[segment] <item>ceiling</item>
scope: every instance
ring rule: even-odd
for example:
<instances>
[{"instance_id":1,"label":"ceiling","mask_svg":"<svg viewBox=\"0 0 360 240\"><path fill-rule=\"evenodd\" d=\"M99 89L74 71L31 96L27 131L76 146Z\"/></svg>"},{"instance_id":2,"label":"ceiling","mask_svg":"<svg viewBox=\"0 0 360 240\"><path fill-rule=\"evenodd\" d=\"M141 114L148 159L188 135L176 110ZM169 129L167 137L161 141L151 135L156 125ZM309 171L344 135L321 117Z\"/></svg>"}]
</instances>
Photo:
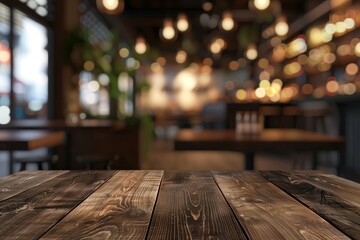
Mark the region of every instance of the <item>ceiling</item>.
<instances>
[{"instance_id":1,"label":"ceiling","mask_svg":"<svg viewBox=\"0 0 360 240\"><path fill-rule=\"evenodd\" d=\"M307 9L322 2L323 0L308 1L304 0L273 0L269 8L263 11L255 10L249 10L249 5L247 0L213 0L213 10L205 12L202 7L204 0L137 0L125 0L125 9L121 14L114 16L107 16L111 23L123 27L124 34L133 42L139 36L143 36L149 45L153 55L164 56L170 63L175 57L176 52L180 49L187 50L189 57L189 62L194 61L200 61L207 57L213 58L215 66L222 67L230 61L243 57L243 52L248 43L253 42L258 45L266 40L261 37L262 31L273 23L276 16L285 15L289 24L294 21L305 13ZM162 27L165 18L170 18L175 22L179 13L185 13L189 20L191 28L187 32L179 33L176 40L168 41L161 39L159 32ZM229 32L224 31L218 27L202 26L200 19L201 14L206 13L211 21L222 16L223 12L230 10L232 13L236 23L235 29ZM219 55L214 56L208 49L209 43L216 35L226 39L227 45L223 52Z\"/></svg>"}]
</instances>

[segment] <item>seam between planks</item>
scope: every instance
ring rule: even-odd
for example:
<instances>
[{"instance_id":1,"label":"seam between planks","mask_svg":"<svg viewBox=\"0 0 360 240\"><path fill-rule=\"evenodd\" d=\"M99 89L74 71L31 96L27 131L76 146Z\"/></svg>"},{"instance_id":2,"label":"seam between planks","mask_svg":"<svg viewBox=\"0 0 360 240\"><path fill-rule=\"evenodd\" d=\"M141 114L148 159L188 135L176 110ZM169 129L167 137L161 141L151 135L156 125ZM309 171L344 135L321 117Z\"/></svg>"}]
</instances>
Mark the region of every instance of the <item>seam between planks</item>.
<instances>
[{"instance_id":1,"label":"seam between planks","mask_svg":"<svg viewBox=\"0 0 360 240\"><path fill-rule=\"evenodd\" d=\"M214 171L210 171L212 178L215 183L221 194L225 200L230 209L234 216L236 220L243 232L246 238L246 239L250 240L250 238L247 234L245 230L239 220L232 206L228 200L225 196L217 181L216 182L216 178L214 176Z\"/></svg>"},{"instance_id":2,"label":"seam between planks","mask_svg":"<svg viewBox=\"0 0 360 240\"><path fill-rule=\"evenodd\" d=\"M158 189L155 201L151 215L148 226L145 237L145 239L148 239L150 230L151 222L152 224L153 217L155 213L156 205L157 207L160 192L161 188L162 187L165 174L165 172L166 171L162 170L162 175L160 183Z\"/></svg>"},{"instance_id":3,"label":"seam between planks","mask_svg":"<svg viewBox=\"0 0 360 240\"><path fill-rule=\"evenodd\" d=\"M44 233L40 235L39 239L41 239L43 237L50 231L60 222L76 208L81 204L90 196L101 187L117 174L120 171L114 171L113 175L111 176L105 181L97 187L87 195L77 204L62 217L60 218L49 227Z\"/></svg>"}]
</instances>

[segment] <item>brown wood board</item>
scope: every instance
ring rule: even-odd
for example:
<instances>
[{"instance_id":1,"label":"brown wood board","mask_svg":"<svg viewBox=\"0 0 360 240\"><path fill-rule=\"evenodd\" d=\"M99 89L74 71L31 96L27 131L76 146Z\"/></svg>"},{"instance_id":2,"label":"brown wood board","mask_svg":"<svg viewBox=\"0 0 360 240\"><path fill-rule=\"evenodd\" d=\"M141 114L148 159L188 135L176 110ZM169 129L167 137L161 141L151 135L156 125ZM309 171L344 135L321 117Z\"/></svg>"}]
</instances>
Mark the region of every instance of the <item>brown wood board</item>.
<instances>
[{"instance_id":1,"label":"brown wood board","mask_svg":"<svg viewBox=\"0 0 360 240\"><path fill-rule=\"evenodd\" d=\"M166 172L163 179L149 232L147 239L223 239L232 240L247 239L232 212L215 183L209 172Z\"/></svg>"},{"instance_id":2,"label":"brown wood board","mask_svg":"<svg viewBox=\"0 0 360 240\"><path fill-rule=\"evenodd\" d=\"M161 171L120 171L110 179L69 214L44 236L40 239L55 239L62 238L65 232L68 239L144 239L146 235L155 203L163 172Z\"/></svg>"},{"instance_id":3,"label":"brown wood board","mask_svg":"<svg viewBox=\"0 0 360 240\"><path fill-rule=\"evenodd\" d=\"M260 173L269 181L270 181L311 209L324 219L332 223L336 227L353 239L360 239L360 218L359 195L359 184L354 184L351 182L344 179L317 174L312 177L304 174L290 173L279 171L268 171ZM353 188L349 188L349 184L354 186Z\"/></svg>"},{"instance_id":4,"label":"brown wood board","mask_svg":"<svg viewBox=\"0 0 360 240\"><path fill-rule=\"evenodd\" d=\"M86 198L110 177L115 173L112 171L84 172L68 172L43 183L35 187L30 188L12 197L6 201L0 202L0 221L1 225L0 232L0 236L10 236L14 239L38 239L42 234L48 230L75 207Z\"/></svg>"},{"instance_id":5,"label":"brown wood board","mask_svg":"<svg viewBox=\"0 0 360 240\"><path fill-rule=\"evenodd\" d=\"M12 175L7 176L2 178L0 182L0 202L3 201L32 187L35 187L66 172L67 171L48 171L44 172L40 171L23 171Z\"/></svg>"},{"instance_id":6,"label":"brown wood board","mask_svg":"<svg viewBox=\"0 0 360 240\"><path fill-rule=\"evenodd\" d=\"M226 172L213 172L216 181L224 195L236 214L239 221L250 239L344 239L348 239L348 237L310 210L269 182L256 172L245 171L232 173Z\"/></svg>"}]
</instances>

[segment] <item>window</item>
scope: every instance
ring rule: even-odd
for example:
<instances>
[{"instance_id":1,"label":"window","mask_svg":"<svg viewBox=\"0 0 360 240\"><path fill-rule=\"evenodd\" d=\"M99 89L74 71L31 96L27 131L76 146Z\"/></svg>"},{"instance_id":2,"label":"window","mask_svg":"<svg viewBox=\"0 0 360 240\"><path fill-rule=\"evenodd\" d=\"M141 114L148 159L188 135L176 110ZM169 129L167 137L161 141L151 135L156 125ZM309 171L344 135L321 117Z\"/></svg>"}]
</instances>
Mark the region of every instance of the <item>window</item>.
<instances>
[{"instance_id":1,"label":"window","mask_svg":"<svg viewBox=\"0 0 360 240\"><path fill-rule=\"evenodd\" d=\"M10 9L4 5L0 3L0 124L7 124L10 120L10 96L11 84L10 75L11 67L10 69L11 56L10 45L9 41L10 33Z\"/></svg>"},{"instance_id":2,"label":"window","mask_svg":"<svg viewBox=\"0 0 360 240\"><path fill-rule=\"evenodd\" d=\"M16 10L14 12L15 26L14 33L15 37L14 42L14 79L13 83L14 101L14 115L15 119L34 118L47 118L47 113L46 109L48 94L48 53L46 49L48 43L47 36L47 31L45 27L29 18L21 12Z\"/></svg>"},{"instance_id":3,"label":"window","mask_svg":"<svg viewBox=\"0 0 360 240\"><path fill-rule=\"evenodd\" d=\"M48 29L46 26L49 22L44 18L49 16L48 11L48 0L19 0L4 4L0 3L0 124L6 124L13 119L31 119L47 118L48 114L48 67L49 58L48 51L49 46L48 39ZM23 9L20 12L19 8Z\"/></svg>"}]
</instances>

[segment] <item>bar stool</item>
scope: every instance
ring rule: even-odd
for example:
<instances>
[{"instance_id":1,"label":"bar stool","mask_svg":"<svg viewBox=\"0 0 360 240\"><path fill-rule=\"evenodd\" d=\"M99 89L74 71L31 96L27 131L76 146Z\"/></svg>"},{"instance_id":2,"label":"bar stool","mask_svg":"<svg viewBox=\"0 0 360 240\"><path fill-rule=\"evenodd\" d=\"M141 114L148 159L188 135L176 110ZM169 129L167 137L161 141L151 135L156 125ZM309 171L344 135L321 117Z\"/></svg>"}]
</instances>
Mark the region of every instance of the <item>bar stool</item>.
<instances>
[{"instance_id":1,"label":"bar stool","mask_svg":"<svg viewBox=\"0 0 360 240\"><path fill-rule=\"evenodd\" d=\"M81 164L81 165L85 165L87 171L88 170L92 170L96 168L96 166L100 166L105 170L111 170L112 165L119 160L119 155L101 155L93 154L90 154L86 155L80 155L76 157L77 162Z\"/></svg>"},{"instance_id":2,"label":"bar stool","mask_svg":"<svg viewBox=\"0 0 360 240\"><path fill-rule=\"evenodd\" d=\"M48 163L49 165L49 169L52 169L54 164L56 164L57 163L59 158L58 155L48 155L44 156L33 156L27 157L29 156L23 157L18 157L14 159L15 164L16 163L20 163L21 164L20 171L22 171L26 170L27 164L37 164L38 170L42 170L44 169L43 166L44 163Z\"/></svg>"}]
</instances>

